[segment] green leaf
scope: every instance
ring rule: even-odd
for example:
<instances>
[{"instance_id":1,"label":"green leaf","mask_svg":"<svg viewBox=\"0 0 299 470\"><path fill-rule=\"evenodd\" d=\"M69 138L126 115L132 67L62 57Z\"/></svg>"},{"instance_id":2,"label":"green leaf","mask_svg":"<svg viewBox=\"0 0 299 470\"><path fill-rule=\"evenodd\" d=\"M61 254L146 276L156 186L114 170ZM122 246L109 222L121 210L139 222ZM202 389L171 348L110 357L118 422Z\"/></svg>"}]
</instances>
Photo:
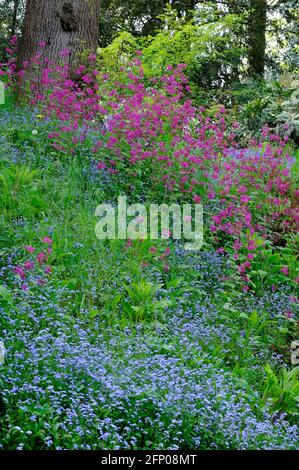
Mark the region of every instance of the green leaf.
<instances>
[{"instance_id":1,"label":"green leaf","mask_svg":"<svg viewBox=\"0 0 299 470\"><path fill-rule=\"evenodd\" d=\"M257 271L260 276L262 277L266 277L268 274L269 273L263 270L259 270Z\"/></svg>"},{"instance_id":2,"label":"green leaf","mask_svg":"<svg viewBox=\"0 0 299 470\"><path fill-rule=\"evenodd\" d=\"M249 316L248 318L248 315L242 312L240 315L240 318L248 320Z\"/></svg>"},{"instance_id":3,"label":"green leaf","mask_svg":"<svg viewBox=\"0 0 299 470\"><path fill-rule=\"evenodd\" d=\"M9 290L5 287L1 285L0 286L0 297L2 297L5 301L10 302L14 301L13 300L13 298Z\"/></svg>"}]
</instances>

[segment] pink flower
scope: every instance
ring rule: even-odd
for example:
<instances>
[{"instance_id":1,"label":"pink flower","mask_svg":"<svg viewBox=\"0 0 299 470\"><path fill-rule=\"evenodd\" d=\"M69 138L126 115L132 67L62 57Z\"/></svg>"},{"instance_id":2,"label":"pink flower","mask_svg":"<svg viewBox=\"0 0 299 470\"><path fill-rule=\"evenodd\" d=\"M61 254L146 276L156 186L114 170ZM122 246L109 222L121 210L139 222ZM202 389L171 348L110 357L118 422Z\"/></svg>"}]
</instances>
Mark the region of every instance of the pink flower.
<instances>
[{"instance_id":1,"label":"pink flower","mask_svg":"<svg viewBox=\"0 0 299 470\"><path fill-rule=\"evenodd\" d=\"M242 203L248 203L251 199L251 197L247 195L241 195L240 200Z\"/></svg>"},{"instance_id":2,"label":"pink flower","mask_svg":"<svg viewBox=\"0 0 299 470\"><path fill-rule=\"evenodd\" d=\"M26 261L24 264L25 269L29 270L33 269L34 265L35 264L31 261Z\"/></svg>"},{"instance_id":3,"label":"pink flower","mask_svg":"<svg viewBox=\"0 0 299 470\"><path fill-rule=\"evenodd\" d=\"M39 253L37 256L37 260L39 264L44 264L44 263L47 259L47 257L45 253L43 252Z\"/></svg>"},{"instance_id":4,"label":"pink flower","mask_svg":"<svg viewBox=\"0 0 299 470\"><path fill-rule=\"evenodd\" d=\"M93 79L93 78L88 75L83 75L82 80L84 83L88 84L92 83Z\"/></svg>"},{"instance_id":5,"label":"pink flower","mask_svg":"<svg viewBox=\"0 0 299 470\"><path fill-rule=\"evenodd\" d=\"M51 274L52 272L52 267L50 266L46 266L44 270L45 273L47 274Z\"/></svg>"},{"instance_id":6,"label":"pink flower","mask_svg":"<svg viewBox=\"0 0 299 470\"><path fill-rule=\"evenodd\" d=\"M25 278L26 280L26 275L22 267L20 266L16 266L14 269L14 273L19 276L20 276L20 278L24 280Z\"/></svg>"},{"instance_id":7,"label":"pink flower","mask_svg":"<svg viewBox=\"0 0 299 470\"><path fill-rule=\"evenodd\" d=\"M29 245L30 246L26 246L25 249L26 251L30 253L34 253L35 252L35 248L34 247Z\"/></svg>"},{"instance_id":8,"label":"pink flower","mask_svg":"<svg viewBox=\"0 0 299 470\"><path fill-rule=\"evenodd\" d=\"M16 45L17 43L17 36L15 35L13 35L10 40L11 41L9 41L11 45Z\"/></svg>"},{"instance_id":9,"label":"pink flower","mask_svg":"<svg viewBox=\"0 0 299 470\"><path fill-rule=\"evenodd\" d=\"M22 290L26 292L26 290L27 292L29 288L27 284L22 284L21 287Z\"/></svg>"},{"instance_id":10,"label":"pink flower","mask_svg":"<svg viewBox=\"0 0 299 470\"><path fill-rule=\"evenodd\" d=\"M53 242L53 240L52 239L48 237L44 237L42 240L42 243L47 244L52 244Z\"/></svg>"},{"instance_id":11,"label":"pink flower","mask_svg":"<svg viewBox=\"0 0 299 470\"><path fill-rule=\"evenodd\" d=\"M242 248L242 242L239 240L235 240L233 246L234 249L238 251Z\"/></svg>"},{"instance_id":12,"label":"pink flower","mask_svg":"<svg viewBox=\"0 0 299 470\"><path fill-rule=\"evenodd\" d=\"M246 186L243 185L238 188L238 192L241 194L243 194L247 192L247 190Z\"/></svg>"},{"instance_id":13,"label":"pink flower","mask_svg":"<svg viewBox=\"0 0 299 470\"><path fill-rule=\"evenodd\" d=\"M104 170L106 167L106 163L102 162L99 162L97 166L98 168L98 170Z\"/></svg>"},{"instance_id":14,"label":"pink flower","mask_svg":"<svg viewBox=\"0 0 299 470\"><path fill-rule=\"evenodd\" d=\"M285 275L288 276L289 274L289 270L288 266L283 266L280 271Z\"/></svg>"},{"instance_id":15,"label":"pink flower","mask_svg":"<svg viewBox=\"0 0 299 470\"><path fill-rule=\"evenodd\" d=\"M292 319L290 318L294 317L294 313L290 310L287 310L285 314L288 319Z\"/></svg>"}]
</instances>

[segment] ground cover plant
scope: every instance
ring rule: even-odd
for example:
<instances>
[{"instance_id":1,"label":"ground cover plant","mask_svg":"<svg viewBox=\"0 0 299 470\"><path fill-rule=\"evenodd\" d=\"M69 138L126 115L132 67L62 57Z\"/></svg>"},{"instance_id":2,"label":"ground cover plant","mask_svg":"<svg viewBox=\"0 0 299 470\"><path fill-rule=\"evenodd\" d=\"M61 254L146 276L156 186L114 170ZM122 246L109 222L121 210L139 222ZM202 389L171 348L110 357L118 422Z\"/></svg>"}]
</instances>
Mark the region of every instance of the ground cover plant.
<instances>
[{"instance_id":1,"label":"ground cover plant","mask_svg":"<svg viewBox=\"0 0 299 470\"><path fill-rule=\"evenodd\" d=\"M45 42L38 43L40 52L19 67L17 38L12 38L0 71L9 98L0 110L0 446L1 450L189 449L208 450L299 449L299 367L291 362L291 343L299 339L298 262L298 150L285 121L280 127L264 121L258 129L244 133L244 116L220 103L198 100L187 63L165 64L162 71L149 73L147 51L137 50L121 63L101 70L102 55L86 54L74 69L63 62L69 51L63 51L55 61L44 58ZM184 240L175 240L172 230L156 241L148 237L98 240L95 233L97 205L108 203L115 207L119 196L126 195L130 203L154 204L202 204L204 220L203 247L197 251L184 250Z\"/></svg>"}]
</instances>

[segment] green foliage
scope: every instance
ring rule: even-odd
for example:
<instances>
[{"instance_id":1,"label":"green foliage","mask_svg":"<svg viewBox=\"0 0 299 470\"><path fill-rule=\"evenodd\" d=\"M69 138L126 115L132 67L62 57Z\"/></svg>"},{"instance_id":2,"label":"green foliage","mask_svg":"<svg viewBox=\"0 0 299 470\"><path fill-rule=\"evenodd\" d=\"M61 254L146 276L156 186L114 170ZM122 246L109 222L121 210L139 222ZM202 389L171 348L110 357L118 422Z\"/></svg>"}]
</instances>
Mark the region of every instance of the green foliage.
<instances>
[{"instance_id":1,"label":"green foliage","mask_svg":"<svg viewBox=\"0 0 299 470\"><path fill-rule=\"evenodd\" d=\"M253 311L249 316L245 313L241 313L240 318L243 322L244 320L245 337L248 341L249 339L255 344L261 343L266 328L271 322L267 317L267 315L256 312L258 311Z\"/></svg>"},{"instance_id":2,"label":"green foliage","mask_svg":"<svg viewBox=\"0 0 299 470\"><path fill-rule=\"evenodd\" d=\"M45 208L46 204L42 194L42 186L38 171L36 170L32 170L26 166L13 166L1 169L0 172L0 189L1 195L0 204L0 208L2 212L2 216L7 216L13 218L37 216Z\"/></svg>"},{"instance_id":3,"label":"green foliage","mask_svg":"<svg viewBox=\"0 0 299 470\"><path fill-rule=\"evenodd\" d=\"M243 58L247 57L247 50L256 24L252 22L251 7L256 3L246 0L232 0L228 2L201 0L171 0L170 5L177 13L178 22L186 20L187 24L195 14L198 23L213 24L215 21L227 25L230 15L234 15L239 18L241 27L237 29L229 27L225 36L230 47L221 44L223 31L219 34L217 40L209 44L209 57L206 56L206 62L200 71L206 74L207 83L219 79L219 61L230 64L230 70L224 75L222 65L222 78L231 82L231 78L236 78L233 69L242 70L244 76L245 69L240 62L239 44L243 47ZM160 40L165 22L163 14L167 8L169 13L169 2L164 0L157 0L149 2L142 0L127 1L113 0L103 0L102 5L102 12L100 24L100 46L105 48L110 45L119 34L126 32L138 40L151 36L155 44L154 36L158 33ZM267 41L270 46L266 50L266 69L277 73L294 72L298 67L298 0L279 1L267 2ZM179 36L185 43L185 39L181 33L175 38L179 41ZM163 44L170 45L162 34ZM186 28L186 36L190 35L190 31ZM186 49L187 56L191 50ZM171 55L170 51L166 51L167 55ZM220 55L225 54L226 58Z\"/></svg>"},{"instance_id":4,"label":"green foliage","mask_svg":"<svg viewBox=\"0 0 299 470\"><path fill-rule=\"evenodd\" d=\"M236 134L242 138L243 143L247 142L253 137L259 135L260 130L265 124L283 136L289 136L297 145L299 142L299 93L298 80L294 80L291 75L282 75L276 79L268 80L249 81L244 84L240 84L226 97L228 106L232 106L236 117L241 125Z\"/></svg>"},{"instance_id":5,"label":"green foliage","mask_svg":"<svg viewBox=\"0 0 299 470\"><path fill-rule=\"evenodd\" d=\"M278 131L283 132L283 130L295 140L299 145L299 80L295 80L290 83L289 88L291 91L290 97L281 103L281 113L279 113L277 117L278 127Z\"/></svg>"},{"instance_id":6,"label":"green foliage","mask_svg":"<svg viewBox=\"0 0 299 470\"><path fill-rule=\"evenodd\" d=\"M7 302L12 302L13 298L9 290L4 286L0 285L0 299L2 299Z\"/></svg>"},{"instance_id":7,"label":"green foliage","mask_svg":"<svg viewBox=\"0 0 299 470\"><path fill-rule=\"evenodd\" d=\"M283 369L277 376L268 364L265 369L266 375L266 380L263 398L264 403L270 406L273 412L286 413L297 416L299 412L299 366L290 371Z\"/></svg>"},{"instance_id":8,"label":"green foliage","mask_svg":"<svg viewBox=\"0 0 299 470\"><path fill-rule=\"evenodd\" d=\"M13 34L19 34L21 30L25 11L25 0L2 0L0 3L0 61L7 59L7 54L5 48L9 46L9 40Z\"/></svg>"},{"instance_id":9,"label":"green foliage","mask_svg":"<svg viewBox=\"0 0 299 470\"><path fill-rule=\"evenodd\" d=\"M109 80L112 84L116 79L120 82L124 81L126 76L125 73L121 73L120 68L128 65L132 59L136 56L136 52L140 47L140 39L138 39L128 32L124 31L118 35L110 45L105 48L100 49L100 52L98 58L99 70L105 74L106 72L109 76Z\"/></svg>"},{"instance_id":10,"label":"green foliage","mask_svg":"<svg viewBox=\"0 0 299 470\"><path fill-rule=\"evenodd\" d=\"M153 0L149 2L145 0L134 0L133 2L128 0L103 0L101 7L102 14L100 20L100 46L105 47L120 33L126 31L132 35L138 37L150 34L154 34L155 30L161 26L159 19L157 18L163 11L169 0Z\"/></svg>"},{"instance_id":11,"label":"green foliage","mask_svg":"<svg viewBox=\"0 0 299 470\"><path fill-rule=\"evenodd\" d=\"M267 123L271 126L275 125L277 114L280 112L283 99L287 96L287 92L280 81L276 81L265 82L261 80L259 81L251 81L236 88L232 95L236 105L238 114L244 127L241 132L243 132L246 127L251 134L259 131L263 125Z\"/></svg>"},{"instance_id":12,"label":"green foliage","mask_svg":"<svg viewBox=\"0 0 299 470\"><path fill-rule=\"evenodd\" d=\"M123 301L122 305L125 312L128 316L130 320L135 322L152 321L163 318L164 309L168 306L170 302L165 300L156 300L155 298L158 290L161 286L150 283L145 280L142 280L137 283L134 283L130 286L125 286L128 298L128 300Z\"/></svg>"},{"instance_id":13,"label":"green foliage","mask_svg":"<svg viewBox=\"0 0 299 470\"><path fill-rule=\"evenodd\" d=\"M230 76L233 81L240 62L240 57L244 51L238 40L237 33L241 27L241 20L239 16L234 14L229 14L222 18L216 16L212 18L196 17L188 20L184 17L178 17L177 11L168 7L167 12L159 16L163 25L154 36L138 38L127 32L122 33L108 46L100 50L99 58L100 70L112 74L121 66L127 65L134 56L137 49L141 49L146 78L159 77L164 73L167 66L175 66L179 63L186 63L191 81L197 86L205 88L222 86L224 82L228 84Z\"/></svg>"},{"instance_id":14,"label":"green foliage","mask_svg":"<svg viewBox=\"0 0 299 470\"><path fill-rule=\"evenodd\" d=\"M276 240L277 245L281 244L274 250L273 244L268 242L264 248L260 249L257 257L253 260L252 264L251 281L255 291L261 293L266 289L274 285L283 285L290 281L288 281L282 271L284 266L288 266L289 275L293 280L299 276L299 271L297 257L296 253L298 244L298 237L288 237L287 234L279 233L273 226L273 237L277 237ZM296 283L292 280L289 282L296 288Z\"/></svg>"}]
</instances>

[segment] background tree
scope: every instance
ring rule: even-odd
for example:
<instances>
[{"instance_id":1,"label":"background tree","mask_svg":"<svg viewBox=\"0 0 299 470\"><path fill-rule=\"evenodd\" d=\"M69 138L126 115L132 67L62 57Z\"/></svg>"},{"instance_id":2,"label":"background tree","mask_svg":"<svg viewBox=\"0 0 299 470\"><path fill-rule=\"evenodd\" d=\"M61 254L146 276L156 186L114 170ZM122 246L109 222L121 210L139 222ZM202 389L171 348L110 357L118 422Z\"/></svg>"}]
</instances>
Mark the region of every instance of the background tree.
<instances>
[{"instance_id":1,"label":"background tree","mask_svg":"<svg viewBox=\"0 0 299 470\"><path fill-rule=\"evenodd\" d=\"M15 35L16 31L17 24L18 12L20 5L20 0L14 0L13 5L12 19L10 31L12 36Z\"/></svg>"},{"instance_id":2,"label":"background tree","mask_svg":"<svg viewBox=\"0 0 299 470\"><path fill-rule=\"evenodd\" d=\"M266 65L269 69L280 73L283 72L293 72L298 73L299 65L299 0L268 0L268 21L267 32L271 39L271 47L268 48L266 55Z\"/></svg>"},{"instance_id":3,"label":"background tree","mask_svg":"<svg viewBox=\"0 0 299 470\"><path fill-rule=\"evenodd\" d=\"M250 75L254 77L263 76L265 69L266 41L267 12L267 0L251 0L250 5L250 11L248 23L249 27L248 29L249 33L249 49L248 53L249 71Z\"/></svg>"},{"instance_id":4,"label":"background tree","mask_svg":"<svg viewBox=\"0 0 299 470\"><path fill-rule=\"evenodd\" d=\"M63 51L70 51L65 55L64 62L72 68L76 63L81 52L88 50L95 53L98 44L99 30L100 4L100 0L73 0L69 1L61 0L27 0L25 16L19 54L19 63L20 65L34 56L37 52L41 53L42 57L55 61L57 61ZM44 42L44 47L39 46Z\"/></svg>"},{"instance_id":5,"label":"background tree","mask_svg":"<svg viewBox=\"0 0 299 470\"><path fill-rule=\"evenodd\" d=\"M156 35L163 26L161 16L168 4L176 10L179 18L184 18L188 21L193 17L192 10L197 12L197 17L200 24L204 21L212 24L220 18L231 14L238 15L242 18L243 28L239 28L238 36L233 39L237 40L237 44L247 50L242 59L246 59L248 64L247 70L250 77L263 77L265 70L279 70L286 60L294 65L295 56L292 52L298 43L299 7L299 0L154 0L150 2L143 0L103 0L100 22L100 47L107 47L118 34L125 31L137 38ZM235 63L230 73L235 76L241 64ZM211 75L218 67L211 63ZM282 50L284 55L282 61Z\"/></svg>"},{"instance_id":6,"label":"background tree","mask_svg":"<svg viewBox=\"0 0 299 470\"><path fill-rule=\"evenodd\" d=\"M236 47L230 50L220 41L210 45L211 51L207 63L198 69L200 76L195 77L199 84L204 81L206 86L224 81L229 86L241 77L263 77L265 73L278 74L298 70L299 32L299 0L151 0L101 0L101 14L99 14L99 0L66 1L60 0L0 0L0 34L1 60L5 59L5 47L13 33L20 35L26 4L27 8L23 39L21 45L20 60L25 60L37 50L37 41L46 41L45 55L50 57L57 56L57 51L67 47L72 51L68 61L72 63L77 53L85 47L95 50L97 41L100 47L107 47L119 33L127 32L137 39L141 38L156 37L164 26L162 16L168 4L177 11L178 19L190 20L195 12L199 24L206 23L212 27L216 20L226 22L227 15L239 15L241 27L233 32L232 38L226 44L234 43ZM78 25L68 22L72 15L72 8ZM223 31L223 36L228 40L227 31ZM218 55L222 55L220 70ZM226 56L228 66L223 66ZM242 54L233 52L242 49ZM65 22L64 17L69 17Z\"/></svg>"},{"instance_id":7,"label":"background tree","mask_svg":"<svg viewBox=\"0 0 299 470\"><path fill-rule=\"evenodd\" d=\"M25 5L25 0L0 0L0 61L6 60L6 53L5 48L9 45L9 40L12 36L16 34L20 34L24 17Z\"/></svg>"},{"instance_id":8,"label":"background tree","mask_svg":"<svg viewBox=\"0 0 299 470\"><path fill-rule=\"evenodd\" d=\"M100 22L100 46L105 47L110 44L116 35L121 32L126 31L136 37L140 37L150 35L155 35L157 31L163 24L159 17L164 11L169 4L176 9L180 17L185 15L189 20L191 17L190 12L197 6L198 0L132 0L103 0Z\"/></svg>"},{"instance_id":9,"label":"background tree","mask_svg":"<svg viewBox=\"0 0 299 470\"><path fill-rule=\"evenodd\" d=\"M213 10L213 15L218 14L222 16L229 14L237 14L241 17L245 28L239 30L238 41L244 45L247 49L247 53L244 57L248 63L248 75L253 78L264 76L265 71L279 73L282 71L298 69L299 18L299 0L197 0L196 6L200 16L202 6L209 7Z\"/></svg>"}]
</instances>

